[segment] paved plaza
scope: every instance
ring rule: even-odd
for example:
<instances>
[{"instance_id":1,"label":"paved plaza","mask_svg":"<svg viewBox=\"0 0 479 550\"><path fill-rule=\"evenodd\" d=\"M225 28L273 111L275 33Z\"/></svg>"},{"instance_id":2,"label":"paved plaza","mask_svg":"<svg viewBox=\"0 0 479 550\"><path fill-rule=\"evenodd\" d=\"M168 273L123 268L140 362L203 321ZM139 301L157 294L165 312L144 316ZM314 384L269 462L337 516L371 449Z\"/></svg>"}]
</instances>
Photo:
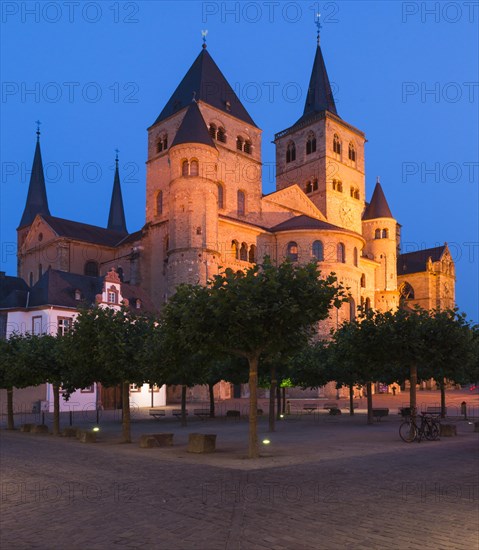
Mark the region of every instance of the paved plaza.
<instances>
[{"instance_id":1,"label":"paved plaza","mask_svg":"<svg viewBox=\"0 0 479 550\"><path fill-rule=\"evenodd\" d=\"M262 447L262 458L254 461L246 459L248 421L222 418L203 420L190 417L185 429L171 416L155 422L142 410L133 416L133 445L119 444L120 426L113 413L102 416L99 443L83 444L74 439L1 430L1 549L75 549L136 548L175 550L338 549L470 549L479 548L479 436L472 423L455 414L447 421L456 424L458 437L443 437L440 441L405 444L398 437L400 418L392 407L389 416L369 426L361 407L355 416L329 416L323 411L304 415L300 403L292 402L294 413L280 422L274 435L267 432L267 418L260 419L260 440L270 438L270 445ZM217 433L217 453L208 455L193 455L185 452L189 432ZM169 448L139 449L138 440L141 433L174 432L175 444ZM473 413L478 397L459 393L448 402L467 398ZM75 418L75 424L92 427L96 419L86 415Z\"/></svg>"}]
</instances>

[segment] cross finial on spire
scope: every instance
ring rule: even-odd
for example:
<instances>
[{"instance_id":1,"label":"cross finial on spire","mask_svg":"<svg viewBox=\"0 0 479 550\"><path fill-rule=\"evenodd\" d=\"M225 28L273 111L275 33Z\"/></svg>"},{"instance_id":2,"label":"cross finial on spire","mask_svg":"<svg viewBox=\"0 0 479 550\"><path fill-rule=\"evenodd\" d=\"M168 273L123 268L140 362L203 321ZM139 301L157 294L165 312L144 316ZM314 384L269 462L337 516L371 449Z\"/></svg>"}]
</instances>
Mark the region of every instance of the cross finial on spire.
<instances>
[{"instance_id":1,"label":"cross finial on spire","mask_svg":"<svg viewBox=\"0 0 479 550\"><path fill-rule=\"evenodd\" d=\"M380 184L380 176L377 176L377 180L376 183L379 184Z\"/></svg>"},{"instance_id":2,"label":"cross finial on spire","mask_svg":"<svg viewBox=\"0 0 479 550\"><path fill-rule=\"evenodd\" d=\"M320 42L320 31L322 27L321 23L320 22L320 17L321 15L318 11L315 16L315 22L317 29L317 43L319 46Z\"/></svg>"},{"instance_id":3,"label":"cross finial on spire","mask_svg":"<svg viewBox=\"0 0 479 550\"><path fill-rule=\"evenodd\" d=\"M208 30L203 30L201 31L203 43L202 48L205 49L206 49L207 46L206 41L206 37L208 33Z\"/></svg>"},{"instance_id":4,"label":"cross finial on spire","mask_svg":"<svg viewBox=\"0 0 479 550\"><path fill-rule=\"evenodd\" d=\"M119 160L118 155L119 151L120 152L118 148L116 148L115 151L116 154L115 161L118 165Z\"/></svg>"},{"instance_id":5,"label":"cross finial on spire","mask_svg":"<svg viewBox=\"0 0 479 550\"><path fill-rule=\"evenodd\" d=\"M37 124L37 129L36 133L37 137L37 141L39 141L40 135L40 129L41 121L38 120L34 122Z\"/></svg>"}]
</instances>

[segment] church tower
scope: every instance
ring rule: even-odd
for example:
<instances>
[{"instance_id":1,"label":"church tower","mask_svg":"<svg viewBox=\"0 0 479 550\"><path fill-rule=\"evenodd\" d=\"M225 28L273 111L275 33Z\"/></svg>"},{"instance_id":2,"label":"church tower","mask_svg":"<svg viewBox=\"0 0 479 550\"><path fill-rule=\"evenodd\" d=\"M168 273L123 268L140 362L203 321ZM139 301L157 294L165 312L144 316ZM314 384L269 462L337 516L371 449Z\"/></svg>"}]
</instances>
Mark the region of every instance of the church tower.
<instances>
[{"instance_id":1,"label":"church tower","mask_svg":"<svg viewBox=\"0 0 479 550\"><path fill-rule=\"evenodd\" d=\"M331 224L361 233L361 217L365 201L364 154L365 134L339 117L336 107L319 40L319 34L308 91L303 114L293 126L275 135L276 150L277 190L296 184L308 195L311 200L321 211Z\"/></svg>"}]
</instances>

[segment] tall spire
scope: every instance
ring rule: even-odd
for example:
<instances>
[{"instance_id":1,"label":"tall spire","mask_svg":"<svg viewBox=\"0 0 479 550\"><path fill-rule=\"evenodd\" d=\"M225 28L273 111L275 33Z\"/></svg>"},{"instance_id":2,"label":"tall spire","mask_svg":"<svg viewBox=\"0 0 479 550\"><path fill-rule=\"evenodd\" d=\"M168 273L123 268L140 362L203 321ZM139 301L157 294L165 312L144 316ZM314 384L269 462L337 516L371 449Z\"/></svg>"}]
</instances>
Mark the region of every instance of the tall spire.
<instances>
[{"instance_id":1,"label":"tall spire","mask_svg":"<svg viewBox=\"0 0 479 550\"><path fill-rule=\"evenodd\" d=\"M116 149L115 168L114 182L113 187L107 228L122 233L128 233L126 226L126 222L124 210L119 174L118 160L118 149Z\"/></svg>"},{"instance_id":2,"label":"tall spire","mask_svg":"<svg viewBox=\"0 0 479 550\"><path fill-rule=\"evenodd\" d=\"M24 211L20 223L19 227L29 226L35 218L37 214L50 215L48 204L41 153L40 144L40 121L36 121L37 127L36 133L37 137L35 150L30 179L29 187Z\"/></svg>"}]
</instances>

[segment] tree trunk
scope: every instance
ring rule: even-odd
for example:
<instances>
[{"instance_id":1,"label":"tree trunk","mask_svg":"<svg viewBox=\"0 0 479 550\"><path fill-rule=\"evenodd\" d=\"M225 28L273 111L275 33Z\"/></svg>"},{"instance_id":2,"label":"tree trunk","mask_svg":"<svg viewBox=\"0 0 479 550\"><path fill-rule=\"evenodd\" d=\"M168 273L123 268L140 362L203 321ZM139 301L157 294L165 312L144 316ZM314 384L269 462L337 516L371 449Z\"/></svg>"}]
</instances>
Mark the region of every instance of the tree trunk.
<instances>
[{"instance_id":1,"label":"tree trunk","mask_svg":"<svg viewBox=\"0 0 479 550\"><path fill-rule=\"evenodd\" d=\"M445 379L441 379L439 383L441 396L441 418L445 418L446 414L446 405L445 384Z\"/></svg>"},{"instance_id":2,"label":"tree trunk","mask_svg":"<svg viewBox=\"0 0 479 550\"><path fill-rule=\"evenodd\" d=\"M215 410L214 391L214 384L210 383L208 385L209 393L210 407L210 418L214 418L215 416Z\"/></svg>"},{"instance_id":3,"label":"tree trunk","mask_svg":"<svg viewBox=\"0 0 479 550\"><path fill-rule=\"evenodd\" d=\"M286 387L282 387L281 389L282 393L282 413L285 414L286 401L285 396L286 391Z\"/></svg>"},{"instance_id":4,"label":"tree trunk","mask_svg":"<svg viewBox=\"0 0 479 550\"><path fill-rule=\"evenodd\" d=\"M122 385L122 431L123 443L131 443L131 433L130 410L130 399L129 392L130 386L129 382L123 382Z\"/></svg>"},{"instance_id":5,"label":"tree trunk","mask_svg":"<svg viewBox=\"0 0 479 550\"><path fill-rule=\"evenodd\" d=\"M13 401L13 387L8 387L7 390L7 430L13 430L15 429L14 424Z\"/></svg>"},{"instance_id":6,"label":"tree trunk","mask_svg":"<svg viewBox=\"0 0 479 550\"><path fill-rule=\"evenodd\" d=\"M181 424L182 428L187 426L186 410L186 399L187 387L186 385L182 385L181 396Z\"/></svg>"},{"instance_id":7,"label":"tree trunk","mask_svg":"<svg viewBox=\"0 0 479 550\"><path fill-rule=\"evenodd\" d=\"M372 425L373 421L373 414L372 410L373 406L372 395L372 384L371 382L367 382L366 386L367 390L367 411L368 409L367 418L367 423Z\"/></svg>"},{"instance_id":8,"label":"tree trunk","mask_svg":"<svg viewBox=\"0 0 479 550\"><path fill-rule=\"evenodd\" d=\"M248 358L249 366L249 390L250 394L249 411L249 458L259 458L257 427L257 394L258 372L258 356L253 356Z\"/></svg>"},{"instance_id":9,"label":"tree trunk","mask_svg":"<svg viewBox=\"0 0 479 550\"><path fill-rule=\"evenodd\" d=\"M349 386L349 399L350 411L350 415L353 416L354 414L354 386L355 385L351 384Z\"/></svg>"},{"instance_id":10,"label":"tree trunk","mask_svg":"<svg viewBox=\"0 0 479 550\"><path fill-rule=\"evenodd\" d=\"M416 396L417 374L417 366L414 364L410 366L410 403L411 415L415 420L416 414Z\"/></svg>"},{"instance_id":11,"label":"tree trunk","mask_svg":"<svg viewBox=\"0 0 479 550\"><path fill-rule=\"evenodd\" d=\"M276 375L276 371L275 367L271 367L270 372L271 381L270 385L269 404L269 431L274 433L275 429L275 397L277 384Z\"/></svg>"},{"instance_id":12,"label":"tree trunk","mask_svg":"<svg viewBox=\"0 0 479 550\"><path fill-rule=\"evenodd\" d=\"M281 417L281 387L277 383L276 389L277 409L276 417L278 421Z\"/></svg>"},{"instance_id":13,"label":"tree trunk","mask_svg":"<svg viewBox=\"0 0 479 550\"><path fill-rule=\"evenodd\" d=\"M60 435L60 411L59 413L60 405L60 390L58 385L52 384L54 404L53 419L53 435Z\"/></svg>"}]
</instances>

